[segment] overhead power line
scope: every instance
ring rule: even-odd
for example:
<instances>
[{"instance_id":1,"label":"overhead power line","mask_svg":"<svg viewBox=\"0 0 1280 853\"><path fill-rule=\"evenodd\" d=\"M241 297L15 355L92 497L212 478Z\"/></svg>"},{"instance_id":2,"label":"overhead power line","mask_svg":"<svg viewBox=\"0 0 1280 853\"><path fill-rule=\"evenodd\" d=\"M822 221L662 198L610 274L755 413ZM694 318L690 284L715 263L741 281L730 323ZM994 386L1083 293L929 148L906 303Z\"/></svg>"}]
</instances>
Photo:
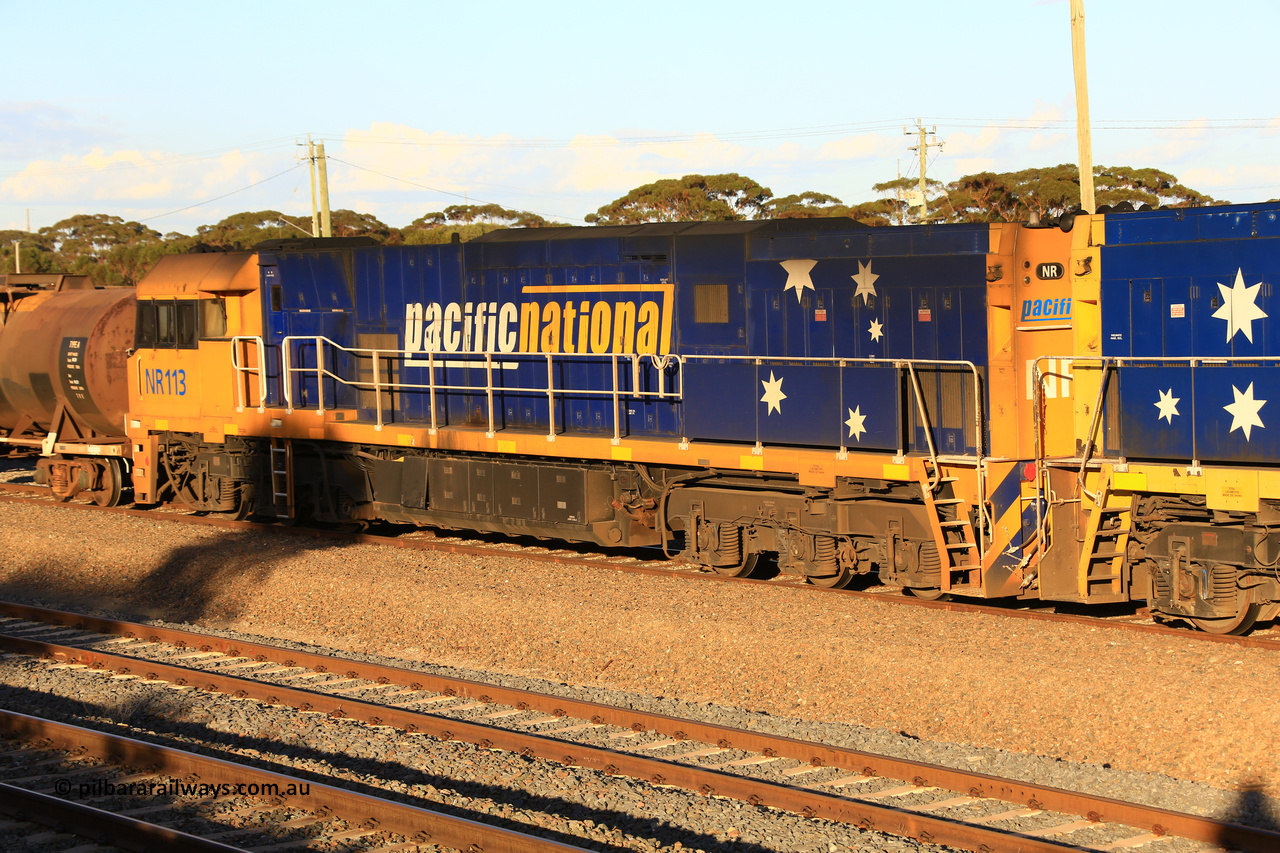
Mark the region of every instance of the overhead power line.
<instances>
[{"instance_id":1,"label":"overhead power line","mask_svg":"<svg viewBox=\"0 0 1280 853\"><path fill-rule=\"evenodd\" d=\"M280 177L302 167L301 162L281 172L230 192L195 203L179 209L141 219L140 222L147 222L189 210L232 196Z\"/></svg>"},{"instance_id":2,"label":"overhead power line","mask_svg":"<svg viewBox=\"0 0 1280 853\"><path fill-rule=\"evenodd\" d=\"M883 132L896 133L906 119L895 118L870 122L731 131L626 136L588 135L566 138L470 137L435 138L336 132L318 135L352 144L397 145L432 148L524 148L528 149L589 148L624 146L702 145L843 136ZM149 169L218 159L237 152L259 151L292 144L302 133L233 146L187 153L150 156L141 162L116 161L102 166L83 164L29 168L0 172L0 178L21 174L44 175L68 175ZM1280 130L1280 117L1261 118L1100 120L1093 123L1095 131L1162 131L1191 133L1246 130ZM1035 119L955 117L930 118L930 123L946 123L949 129L973 128L1015 131L1070 131L1074 126L1074 119Z\"/></svg>"},{"instance_id":3,"label":"overhead power line","mask_svg":"<svg viewBox=\"0 0 1280 853\"><path fill-rule=\"evenodd\" d=\"M329 155L329 160L372 174L422 189L462 199L467 203L476 204L499 204L496 202L491 202L471 197L467 194L450 191L430 186L358 165L342 159ZM582 221L582 217L542 213L534 211L529 211L548 219L566 219L578 221Z\"/></svg>"}]
</instances>

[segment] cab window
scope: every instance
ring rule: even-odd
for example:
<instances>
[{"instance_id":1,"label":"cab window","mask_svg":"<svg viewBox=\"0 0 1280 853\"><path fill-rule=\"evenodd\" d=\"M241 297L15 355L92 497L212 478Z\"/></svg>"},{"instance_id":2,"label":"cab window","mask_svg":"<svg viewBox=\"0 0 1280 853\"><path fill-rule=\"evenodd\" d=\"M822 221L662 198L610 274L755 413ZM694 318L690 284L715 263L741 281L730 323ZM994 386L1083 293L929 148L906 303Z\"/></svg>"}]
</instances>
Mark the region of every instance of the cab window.
<instances>
[{"instance_id":1,"label":"cab window","mask_svg":"<svg viewBox=\"0 0 1280 853\"><path fill-rule=\"evenodd\" d=\"M199 319L199 306L195 300L138 300L134 349L159 348L177 348L192 349L198 346Z\"/></svg>"},{"instance_id":2,"label":"cab window","mask_svg":"<svg viewBox=\"0 0 1280 853\"><path fill-rule=\"evenodd\" d=\"M212 299L203 299L199 301L200 319L200 328L199 339L204 340L225 338L227 334L227 319L226 302L223 297L216 297Z\"/></svg>"}]
</instances>

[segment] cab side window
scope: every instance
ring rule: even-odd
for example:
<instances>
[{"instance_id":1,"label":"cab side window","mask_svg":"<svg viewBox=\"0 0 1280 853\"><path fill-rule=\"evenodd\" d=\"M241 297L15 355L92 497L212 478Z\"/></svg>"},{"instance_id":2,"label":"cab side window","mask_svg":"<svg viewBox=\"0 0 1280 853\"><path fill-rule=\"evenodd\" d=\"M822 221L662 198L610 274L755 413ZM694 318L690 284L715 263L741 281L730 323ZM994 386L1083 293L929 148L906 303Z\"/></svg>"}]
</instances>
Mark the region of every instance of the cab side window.
<instances>
[{"instance_id":1,"label":"cab side window","mask_svg":"<svg viewBox=\"0 0 1280 853\"><path fill-rule=\"evenodd\" d=\"M225 338L227 334L227 318L226 301L222 296L211 299L203 299L198 302L200 314L200 326L199 339L204 340Z\"/></svg>"},{"instance_id":2,"label":"cab side window","mask_svg":"<svg viewBox=\"0 0 1280 853\"><path fill-rule=\"evenodd\" d=\"M176 302L177 317L176 334L176 346L181 349L193 349L197 347L197 337L198 303L193 300L185 300Z\"/></svg>"},{"instance_id":3,"label":"cab side window","mask_svg":"<svg viewBox=\"0 0 1280 853\"><path fill-rule=\"evenodd\" d=\"M138 300L137 308L134 349L171 348L195 349L198 345L200 310L196 300Z\"/></svg>"},{"instance_id":4,"label":"cab side window","mask_svg":"<svg viewBox=\"0 0 1280 853\"><path fill-rule=\"evenodd\" d=\"M173 301L155 301L156 313L156 348L174 348L176 341L176 309Z\"/></svg>"},{"instance_id":5,"label":"cab side window","mask_svg":"<svg viewBox=\"0 0 1280 853\"><path fill-rule=\"evenodd\" d=\"M157 322L155 306L155 302L151 300L138 300L137 305L134 350L156 348L157 334Z\"/></svg>"}]
</instances>

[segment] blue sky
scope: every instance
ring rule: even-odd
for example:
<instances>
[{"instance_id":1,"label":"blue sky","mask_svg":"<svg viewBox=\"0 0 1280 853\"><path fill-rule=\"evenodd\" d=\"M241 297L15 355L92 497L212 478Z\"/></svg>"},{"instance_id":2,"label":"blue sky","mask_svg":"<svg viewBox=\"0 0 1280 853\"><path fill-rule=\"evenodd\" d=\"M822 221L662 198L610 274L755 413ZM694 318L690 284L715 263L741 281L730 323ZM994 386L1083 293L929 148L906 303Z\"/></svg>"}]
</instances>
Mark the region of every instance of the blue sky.
<instances>
[{"instance_id":1,"label":"blue sky","mask_svg":"<svg viewBox=\"0 0 1280 853\"><path fill-rule=\"evenodd\" d=\"M930 154L929 176L946 181L970 172L1046 166L1077 159L1068 0L927 0L898 4L857 0L610 3L606 2L350 3L23 3L0 0L7 82L0 95L0 228L44 227L74 213L108 213L184 234L236 212L271 208L309 218L310 192L296 141L310 135L327 143L332 205L368 212L395 226L467 198L574 222L637 185L690 173L739 172L783 195L814 189L854 203L876 197L870 185L919 170L902 129L920 117L945 144ZM1280 108L1272 81L1280 5L1272 0L1085 0L1094 163L1159 167L1215 197L1244 202L1280 197Z\"/></svg>"}]
</instances>

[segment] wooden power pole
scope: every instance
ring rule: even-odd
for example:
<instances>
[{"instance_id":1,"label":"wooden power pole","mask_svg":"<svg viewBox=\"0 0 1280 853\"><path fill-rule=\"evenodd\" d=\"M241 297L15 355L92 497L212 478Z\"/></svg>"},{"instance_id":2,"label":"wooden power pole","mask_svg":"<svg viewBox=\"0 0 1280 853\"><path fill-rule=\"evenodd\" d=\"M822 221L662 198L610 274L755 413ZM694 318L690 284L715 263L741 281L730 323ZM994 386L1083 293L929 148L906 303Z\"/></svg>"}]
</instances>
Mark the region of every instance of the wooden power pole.
<instances>
[{"instance_id":1,"label":"wooden power pole","mask_svg":"<svg viewBox=\"0 0 1280 853\"><path fill-rule=\"evenodd\" d=\"M920 202L920 213L917 221L925 221L928 217L929 213L926 194L927 190L926 173L928 148L933 147L942 148L942 143L936 139L936 126L926 129L918 118L916 130L904 129L904 134L909 136L918 135L919 141L917 146L908 149L919 152L920 166L918 189ZM931 134L935 136L931 142L927 138Z\"/></svg>"},{"instance_id":2,"label":"wooden power pole","mask_svg":"<svg viewBox=\"0 0 1280 853\"><path fill-rule=\"evenodd\" d=\"M332 237L327 175L327 159L325 154L324 141L316 143L316 154L319 178L319 187L321 207L321 237Z\"/></svg>"},{"instance_id":3,"label":"wooden power pole","mask_svg":"<svg viewBox=\"0 0 1280 853\"><path fill-rule=\"evenodd\" d=\"M1070 7L1077 115L1077 126L1081 196L1081 208L1088 213L1093 213L1096 208L1095 203L1087 84L1085 38L1085 18L1082 0L1071 0Z\"/></svg>"},{"instance_id":4,"label":"wooden power pole","mask_svg":"<svg viewBox=\"0 0 1280 853\"><path fill-rule=\"evenodd\" d=\"M308 134L307 152L310 180L312 216L311 237L318 237L320 233L317 193L316 162L315 147Z\"/></svg>"}]
</instances>

